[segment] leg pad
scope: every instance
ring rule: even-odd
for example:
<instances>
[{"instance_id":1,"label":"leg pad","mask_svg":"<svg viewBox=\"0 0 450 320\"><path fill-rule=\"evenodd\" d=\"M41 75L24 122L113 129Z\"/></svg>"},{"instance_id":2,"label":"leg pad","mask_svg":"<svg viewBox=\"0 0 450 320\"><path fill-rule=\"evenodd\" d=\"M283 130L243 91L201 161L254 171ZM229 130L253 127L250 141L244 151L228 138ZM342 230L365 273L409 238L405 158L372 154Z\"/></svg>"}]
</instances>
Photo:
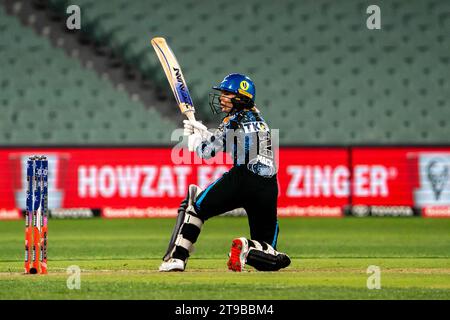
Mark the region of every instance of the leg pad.
<instances>
[{"instance_id":1,"label":"leg pad","mask_svg":"<svg viewBox=\"0 0 450 320\"><path fill-rule=\"evenodd\" d=\"M265 243L260 243L251 239L251 242L249 241L252 246L249 250L247 257L246 263L259 271L277 271L290 265L291 261L288 255L276 251L269 245Z\"/></svg>"},{"instance_id":2,"label":"leg pad","mask_svg":"<svg viewBox=\"0 0 450 320\"><path fill-rule=\"evenodd\" d=\"M174 256L175 251L179 251L177 254L177 258L184 260L189 256L189 252L193 251L193 245L196 241L200 232L203 222L200 218L196 216L196 213L193 205L198 195L201 191L201 189L195 185L190 185L188 189L188 193L185 199L181 203L178 211L178 215L167 250L163 258L163 261L167 261Z\"/></svg>"}]
</instances>

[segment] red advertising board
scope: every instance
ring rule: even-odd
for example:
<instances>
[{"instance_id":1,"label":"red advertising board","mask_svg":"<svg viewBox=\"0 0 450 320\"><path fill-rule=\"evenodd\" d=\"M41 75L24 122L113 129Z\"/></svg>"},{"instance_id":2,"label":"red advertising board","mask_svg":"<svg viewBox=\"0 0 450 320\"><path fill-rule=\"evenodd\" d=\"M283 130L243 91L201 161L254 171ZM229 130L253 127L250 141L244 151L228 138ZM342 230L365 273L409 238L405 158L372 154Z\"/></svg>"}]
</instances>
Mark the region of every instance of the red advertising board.
<instances>
[{"instance_id":1,"label":"red advertising board","mask_svg":"<svg viewBox=\"0 0 450 320\"><path fill-rule=\"evenodd\" d=\"M168 148L131 148L127 149L119 148L103 148L99 149L82 149L0 150L1 185L0 190L0 208L7 208L24 207L25 178L25 164L28 157L34 155L46 155L49 161L49 208L63 207L67 208L80 207L102 208L107 207L122 208L132 206L144 208L150 206L178 207L180 200L185 197L187 187L191 182L204 187L217 178L230 167L230 165L188 164L174 164L171 157L172 150Z\"/></svg>"},{"instance_id":2,"label":"red advertising board","mask_svg":"<svg viewBox=\"0 0 450 320\"><path fill-rule=\"evenodd\" d=\"M278 174L279 184L279 214L282 216L324 216L337 217L342 216L344 206L348 204L349 196L349 185L348 150L344 148L281 148Z\"/></svg>"},{"instance_id":3,"label":"red advertising board","mask_svg":"<svg viewBox=\"0 0 450 320\"><path fill-rule=\"evenodd\" d=\"M222 155L213 160L204 161L181 149L161 148L91 148L7 149L0 149L0 217L11 219L18 216L18 209L25 208L25 164L28 157L34 155L46 155L49 160L49 208L90 208L101 209L105 217L139 217L174 216L180 201L184 198L189 184L194 183L203 188L218 178L231 167L229 158ZM449 212L450 202L450 148L344 148L281 148L279 155L278 181L280 186L278 204L279 216L315 216L342 217L344 207L348 205L429 207L429 216L445 215Z\"/></svg>"},{"instance_id":4,"label":"red advertising board","mask_svg":"<svg viewBox=\"0 0 450 320\"><path fill-rule=\"evenodd\" d=\"M364 204L369 205L396 206L406 206L422 208L432 207L443 207L450 206L450 148L353 148L351 163L353 169L352 186L352 205Z\"/></svg>"},{"instance_id":5,"label":"red advertising board","mask_svg":"<svg viewBox=\"0 0 450 320\"><path fill-rule=\"evenodd\" d=\"M413 201L411 189L413 181L413 171L407 157L408 150L384 148L377 149L371 148L359 148L352 151L352 164L354 169L352 179L352 201L354 205L364 204L377 205L400 205L413 206Z\"/></svg>"}]
</instances>

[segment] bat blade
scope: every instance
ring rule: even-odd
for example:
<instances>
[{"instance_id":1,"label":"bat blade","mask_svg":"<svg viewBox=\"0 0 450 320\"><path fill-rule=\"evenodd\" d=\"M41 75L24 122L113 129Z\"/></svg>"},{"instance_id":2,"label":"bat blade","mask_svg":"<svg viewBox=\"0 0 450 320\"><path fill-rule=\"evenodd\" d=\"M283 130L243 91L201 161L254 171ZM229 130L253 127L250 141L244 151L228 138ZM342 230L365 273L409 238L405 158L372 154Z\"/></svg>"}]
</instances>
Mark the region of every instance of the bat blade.
<instances>
[{"instance_id":1,"label":"bat blade","mask_svg":"<svg viewBox=\"0 0 450 320\"><path fill-rule=\"evenodd\" d=\"M174 54L164 38L160 37L156 37L151 40L151 43L156 53L165 73L177 103L182 113L186 115L188 119L195 120L195 115L194 117L195 110L189 90L180 66Z\"/></svg>"}]
</instances>

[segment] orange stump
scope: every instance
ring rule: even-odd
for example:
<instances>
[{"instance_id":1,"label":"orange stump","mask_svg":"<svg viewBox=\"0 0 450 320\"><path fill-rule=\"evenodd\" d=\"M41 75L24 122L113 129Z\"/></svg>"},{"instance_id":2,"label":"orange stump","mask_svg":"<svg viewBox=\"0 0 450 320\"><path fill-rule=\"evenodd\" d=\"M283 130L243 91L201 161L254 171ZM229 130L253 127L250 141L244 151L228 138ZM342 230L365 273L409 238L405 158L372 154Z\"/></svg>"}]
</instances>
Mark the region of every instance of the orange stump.
<instances>
[{"instance_id":1,"label":"orange stump","mask_svg":"<svg viewBox=\"0 0 450 320\"><path fill-rule=\"evenodd\" d=\"M26 223L25 230L25 273L29 273L30 271L31 253L31 249L30 247L32 243L32 232L30 220L30 216L29 212L26 212L25 217L25 225Z\"/></svg>"},{"instance_id":2,"label":"orange stump","mask_svg":"<svg viewBox=\"0 0 450 320\"><path fill-rule=\"evenodd\" d=\"M35 274L39 273L43 274L47 274L47 261L48 227L47 225L48 219L48 160L44 157L39 157L35 156L30 158L27 163L27 194L25 220L25 273Z\"/></svg>"}]
</instances>

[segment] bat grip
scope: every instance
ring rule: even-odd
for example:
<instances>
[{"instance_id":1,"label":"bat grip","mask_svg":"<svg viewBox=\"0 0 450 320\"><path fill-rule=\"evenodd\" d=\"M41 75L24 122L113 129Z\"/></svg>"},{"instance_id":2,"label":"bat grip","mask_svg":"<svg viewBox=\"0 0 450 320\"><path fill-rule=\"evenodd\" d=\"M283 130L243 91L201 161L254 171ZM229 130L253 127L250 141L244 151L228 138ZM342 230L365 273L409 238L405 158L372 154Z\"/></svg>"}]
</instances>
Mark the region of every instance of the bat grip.
<instances>
[{"instance_id":1,"label":"bat grip","mask_svg":"<svg viewBox=\"0 0 450 320\"><path fill-rule=\"evenodd\" d=\"M195 118L194 112L192 111L186 111L185 114L188 119L192 121L193 121L197 120Z\"/></svg>"}]
</instances>

